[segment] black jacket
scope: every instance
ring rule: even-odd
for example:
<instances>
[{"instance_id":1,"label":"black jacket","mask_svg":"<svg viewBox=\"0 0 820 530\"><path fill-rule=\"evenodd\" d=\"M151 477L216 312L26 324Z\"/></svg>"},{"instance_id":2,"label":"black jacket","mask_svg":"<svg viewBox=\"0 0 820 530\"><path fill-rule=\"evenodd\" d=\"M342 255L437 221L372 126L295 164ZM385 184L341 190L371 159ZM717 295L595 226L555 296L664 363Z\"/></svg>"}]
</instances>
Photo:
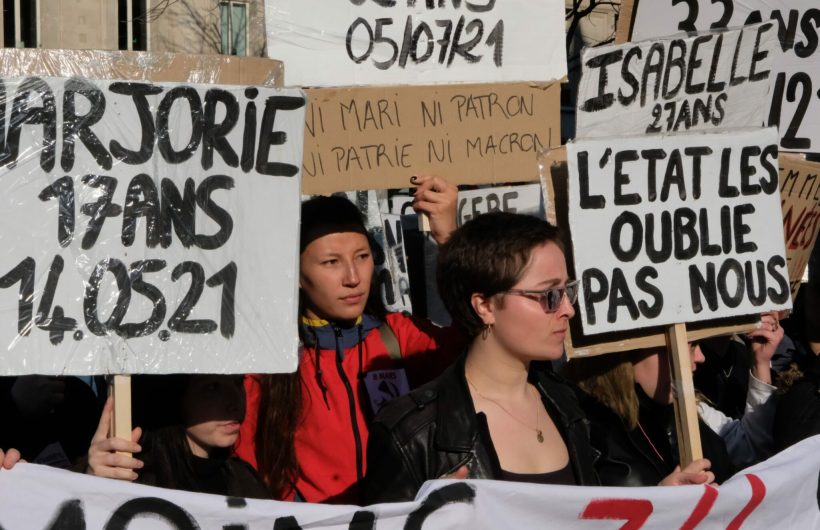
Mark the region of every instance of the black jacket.
<instances>
[{"instance_id":1,"label":"black jacket","mask_svg":"<svg viewBox=\"0 0 820 530\"><path fill-rule=\"evenodd\" d=\"M674 411L672 405L661 405L653 401L636 386L639 402L639 427L630 430L616 413L583 391L578 390L578 398L590 424L592 445L599 454L595 462L595 468L602 484L606 486L624 486L635 487L656 485L673 471L679 460L674 427ZM699 419L701 443L704 455L712 464L711 470L719 483L729 478L734 472L727 450L721 438Z\"/></svg>"},{"instance_id":2,"label":"black jacket","mask_svg":"<svg viewBox=\"0 0 820 530\"><path fill-rule=\"evenodd\" d=\"M491 449L482 442L476 413L465 378L465 357L463 356L435 380L404 396L395 399L379 411L371 427L367 456L368 467L363 489L364 504L413 500L423 482L450 474L463 465L469 467L469 478L498 478ZM561 378L549 370L548 363L531 364L530 380L538 390L568 449L571 466L578 485L597 485L587 423L571 387Z\"/></svg>"},{"instance_id":3,"label":"black jacket","mask_svg":"<svg viewBox=\"0 0 820 530\"><path fill-rule=\"evenodd\" d=\"M804 439L820 433L820 356L808 354L812 356L806 360L801 367L804 375L795 381L778 398L774 424L774 434L776 449L780 451Z\"/></svg>"},{"instance_id":4,"label":"black jacket","mask_svg":"<svg viewBox=\"0 0 820 530\"><path fill-rule=\"evenodd\" d=\"M64 468L70 468L85 456L98 424L107 393L104 377L98 376L93 379L98 389L96 394L88 384L79 378L71 376L56 377L36 376L0 377L0 410L3 416L3 424L0 428L0 449L15 448L21 452L23 458L30 462ZM12 397L12 389L17 380L28 380L27 384L37 384L34 380L39 379L60 379L64 384L62 395L50 410L39 416L27 416L20 409Z\"/></svg>"}]
</instances>

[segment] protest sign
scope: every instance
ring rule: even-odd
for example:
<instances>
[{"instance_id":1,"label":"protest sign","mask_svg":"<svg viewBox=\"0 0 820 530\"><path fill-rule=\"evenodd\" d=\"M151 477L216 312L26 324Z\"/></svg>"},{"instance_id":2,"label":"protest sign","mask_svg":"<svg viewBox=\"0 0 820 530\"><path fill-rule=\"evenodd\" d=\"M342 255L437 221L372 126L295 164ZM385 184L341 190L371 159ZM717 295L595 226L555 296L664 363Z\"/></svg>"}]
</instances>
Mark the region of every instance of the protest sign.
<instances>
[{"instance_id":1,"label":"protest sign","mask_svg":"<svg viewBox=\"0 0 820 530\"><path fill-rule=\"evenodd\" d=\"M590 335L585 335L580 319L574 318L569 321L570 328L563 346L569 358L601 355L640 349L665 347L667 343L667 327L661 326L626 330ZM568 169L565 146L542 153L539 159L539 168L541 176L541 184L548 221L561 228L565 238L565 252L570 278L576 278L568 216ZM689 323L686 330L688 342L701 340L709 337L746 333L757 328L759 321L758 316L746 316L710 321Z\"/></svg>"},{"instance_id":2,"label":"protest sign","mask_svg":"<svg viewBox=\"0 0 820 530\"><path fill-rule=\"evenodd\" d=\"M355 204L362 214L368 232L373 253L374 271L374 284L379 291L384 308L392 312L412 311L412 304L410 298L410 286L404 242L404 235L401 224L401 215L385 213L389 209L386 190L358 190L344 193L348 199Z\"/></svg>"},{"instance_id":3,"label":"protest sign","mask_svg":"<svg viewBox=\"0 0 820 530\"><path fill-rule=\"evenodd\" d=\"M383 225L384 243L383 248L389 276L379 275L379 282L382 286L383 300L388 311L412 313L412 305L410 297L410 283L408 269L407 255L405 249L401 215L382 213L381 216Z\"/></svg>"},{"instance_id":4,"label":"protest sign","mask_svg":"<svg viewBox=\"0 0 820 530\"><path fill-rule=\"evenodd\" d=\"M585 138L656 133L680 132L735 127L757 127L764 123L768 116L766 107L760 105L768 96L774 63L780 53L776 26L772 21L730 31L664 38L604 47L586 48L582 54L583 74L578 87L576 138Z\"/></svg>"},{"instance_id":5,"label":"protest sign","mask_svg":"<svg viewBox=\"0 0 820 530\"><path fill-rule=\"evenodd\" d=\"M807 268L808 261L820 231L820 163L807 161L795 155L780 154L780 187L783 215L784 235L791 291L793 300L796 295Z\"/></svg>"},{"instance_id":6,"label":"protest sign","mask_svg":"<svg viewBox=\"0 0 820 530\"><path fill-rule=\"evenodd\" d=\"M526 0L431 1L355 0L348 2L325 2L321 0L266 0L267 47L269 55L285 62L288 84L308 87L366 85L512 82L517 81L556 81L567 75L564 36L564 3L560 0L543 0L534 3Z\"/></svg>"},{"instance_id":7,"label":"protest sign","mask_svg":"<svg viewBox=\"0 0 820 530\"><path fill-rule=\"evenodd\" d=\"M0 525L6 529L102 528L138 530L144 528L177 528L183 530L200 528L297 529L306 528L346 530L369 528L407 530L458 528L484 529L513 528L542 528L595 529L741 528L745 530L779 528L819 528L820 516L816 488L820 471L820 438L814 436L738 474L717 487L699 485L668 487L633 487L613 488L531 484L484 480L426 482L414 501L365 507L258 500L200 494L144 486L118 480L99 478L31 464L21 464L9 471L0 469Z\"/></svg>"},{"instance_id":8,"label":"protest sign","mask_svg":"<svg viewBox=\"0 0 820 530\"><path fill-rule=\"evenodd\" d=\"M514 186L487 187L471 190L460 190L458 196L457 218L459 226L481 214L498 211L531 215L544 219L544 209L539 183Z\"/></svg>"},{"instance_id":9,"label":"protest sign","mask_svg":"<svg viewBox=\"0 0 820 530\"><path fill-rule=\"evenodd\" d=\"M631 39L638 40L661 37L682 31L702 31L719 29L770 20L775 22L782 54L775 63L771 77L773 85L767 117L768 125L779 126L781 151L820 152L820 64L818 48L820 32L820 10L815 0L644 0L635 3Z\"/></svg>"},{"instance_id":10,"label":"protest sign","mask_svg":"<svg viewBox=\"0 0 820 530\"><path fill-rule=\"evenodd\" d=\"M0 209L3 243L7 250L0 259L0 365L3 375L200 372L229 373L293 371L296 364L296 270L298 258L298 212L305 98L300 90L166 83L103 81L75 78L28 77L2 79L2 109L10 114L2 160L6 190Z\"/></svg>"},{"instance_id":11,"label":"protest sign","mask_svg":"<svg viewBox=\"0 0 820 530\"><path fill-rule=\"evenodd\" d=\"M586 334L705 320L789 308L791 304L784 245L779 231L772 232L771 226L779 226L782 216L779 206L776 131L771 128L717 133L582 140L567 145L570 179L569 221L573 237L575 273L582 284L581 317Z\"/></svg>"},{"instance_id":12,"label":"protest sign","mask_svg":"<svg viewBox=\"0 0 820 530\"><path fill-rule=\"evenodd\" d=\"M5 77L47 76L62 77L77 76L96 79L121 80L141 80L157 82L177 82L274 86L282 86L284 71L282 62L267 58L214 55L201 55L163 52L149 52L114 50L86 50L31 48L0 48L0 73Z\"/></svg>"},{"instance_id":13,"label":"protest sign","mask_svg":"<svg viewBox=\"0 0 820 530\"><path fill-rule=\"evenodd\" d=\"M359 189L405 188L411 175L440 174L453 183L474 184L538 180L533 160L540 149L560 145L559 87L556 83L543 87L521 84L500 85L459 85L428 87L393 87L346 89L315 89L307 91L309 102L306 113L303 193L318 194Z\"/></svg>"},{"instance_id":14,"label":"protest sign","mask_svg":"<svg viewBox=\"0 0 820 530\"><path fill-rule=\"evenodd\" d=\"M459 226L479 215L493 211L501 211L526 214L544 218L544 208L539 186L535 183L509 186L483 186L472 189L459 190L457 202L457 221ZM407 278L414 277L421 290L414 285L413 294L419 306L424 307L424 316L439 325L449 325L451 321L435 286L435 273L438 250L438 245L428 237L420 240L414 228L403 235L403 244L410 246L410 252L415 251L423 255L422 266L423 272L410 273ZM401 193L391 194L389 212L405 217L405 231L408 224L416 225L412 206L412 196ZM403 272L400 267L398 273L393 276L402 278ZM382 213L383 218L387 218L386 214Z\"/></svg>"}]
</instances>

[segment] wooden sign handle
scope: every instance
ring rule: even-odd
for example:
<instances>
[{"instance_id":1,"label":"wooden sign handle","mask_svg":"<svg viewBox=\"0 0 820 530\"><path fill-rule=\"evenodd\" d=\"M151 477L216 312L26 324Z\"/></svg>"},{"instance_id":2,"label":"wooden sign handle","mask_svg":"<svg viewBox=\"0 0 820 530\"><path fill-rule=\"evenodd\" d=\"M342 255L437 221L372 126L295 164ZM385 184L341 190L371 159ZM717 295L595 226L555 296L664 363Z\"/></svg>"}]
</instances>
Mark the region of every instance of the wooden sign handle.
<instances>
[{"instance_id":1,"label":"wooden sign handle","mask_svg":"<svg viewBox=\"0 0 820 530\"><path fill-rule=\"evenodd\" d=\"M132 424L132 418L131 375L114 375L111 387L111 394L113 395L114 405L112 416L111 429L110 436L121 438L127 440L131 440ZM127 453L122 452L120 453L131 457L131 453Z\"/></svg>"},{"instance_id":2,"label":"wooden sign handle","mask_svg":"<svg viewBox=\"0 0 820 530\"><path fill-rule=\"evenodd\" d=\"M423 233L427 233L431 232L429 217L424 213L419 213L418 216L418 230Z\"/></svg>"},{"instance_id":3,"label":"wooden sign handle","mask_svg":"<svg viewBox=\"0 0 820 530\"><path fill-rule=\"evenodd\" d=\"M683 322L667 327L667 344L673 384L676 389L674 405L680 463L681 470L693 461L703 457L699 429L696 399L693 381L686 326Z\"/></svg>"},{"instance_id":4,"label":"wooden sign handle","mask_svg":"<svg viewBox=\"0 0 820 530\"><path fill-rule=\"evenodd\" d=\"M615 44L622 44L628 42L631 37L632 28L634 20L635 9L639 0L622 0L620 6L620 10L616 26L615 40Z\"/></svg>"}]
</instances>

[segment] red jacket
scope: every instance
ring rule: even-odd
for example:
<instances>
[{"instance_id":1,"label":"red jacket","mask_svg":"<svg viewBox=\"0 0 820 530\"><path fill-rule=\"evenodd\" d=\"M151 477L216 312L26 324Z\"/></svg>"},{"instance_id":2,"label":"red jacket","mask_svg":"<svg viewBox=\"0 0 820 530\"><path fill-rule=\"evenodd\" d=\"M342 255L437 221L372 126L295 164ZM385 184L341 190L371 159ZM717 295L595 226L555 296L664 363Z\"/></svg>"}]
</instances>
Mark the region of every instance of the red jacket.
<instances>
[{"instance_id":1,"label":"red jacket","mask_svg":"<svg viewBox=\"0 0 820 530\"><path fill-rule=\"evenodd\" d=\"M414 388L434 378L462 351L463 339L450 328L439 328L427 321L395 313L387 314L386 320L397 339L402 357L401 363L391 359L378 327L381 322L365 315L355 327L344 329L322 321L307 323L303 328L305 347L298 369L301 376L303 392L303 411L300 424L295 435L295 449L300 471L295 487L300 497L309 502L359 503L358 483L366 471L365 457L368 438L368 424L374 413L364 380L365 373L404 368L410 388ZM236 450L238 455L256 467L255 438L259 400L259 375L248 375L245 380L247 409Z\"/></svg>"}]
</instances>

